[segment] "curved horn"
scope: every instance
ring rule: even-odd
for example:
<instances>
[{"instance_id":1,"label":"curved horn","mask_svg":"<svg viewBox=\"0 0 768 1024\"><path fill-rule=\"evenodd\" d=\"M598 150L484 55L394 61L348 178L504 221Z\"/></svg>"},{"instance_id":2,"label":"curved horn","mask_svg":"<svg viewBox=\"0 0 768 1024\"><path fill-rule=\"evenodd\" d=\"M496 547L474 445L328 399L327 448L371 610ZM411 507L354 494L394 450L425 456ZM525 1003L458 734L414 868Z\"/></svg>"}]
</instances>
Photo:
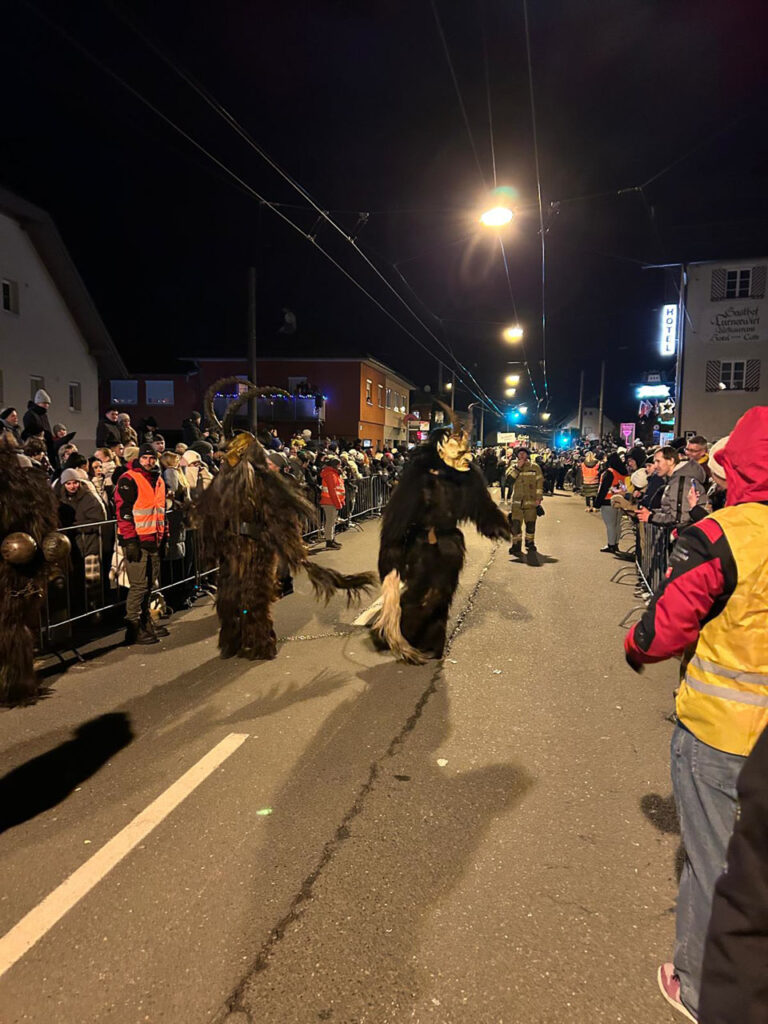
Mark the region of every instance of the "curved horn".
<instances>
[{"instance_id":1,"label":"curved horn","mask_svg":"<svg viewBox=\"0 0 768 1024\"><path fill-rule=\"evenodd\" d=\"M433 402L441 408L447 416L446 424L449 423L455 428L460 428L467 433L471 433L471 428L472 424L471 413L467 414L451 408L439 399L433 399Z\"/></svg>"},{"instance_id":2,"label":"curved horn","mask_svg":"<svg viewBox=\"0 0 768 1024\"><path fill-rule=\"evenodd\" d=\"M260 386L250 385L247 391L240 395L227 407L222 424L222 429L225 437L229 437L234 421L235 416L242 406L251 400L265 394L278 394L287 397L291 397L290 394L282 389L268 386Z\"/></svg>"},{"instance_id":3,"label":"curved horn","mask_svg":"<svg viewBox=\"0 0 768 1024\"><path fill-rule=\"evenodd\" d=\"M245 381L240 377L231 376L233 377L221 378L212 383L206 392L204 399L204 413L208 421L216 426L218 430L223 432L223 425L217 416L214 407L214 399L216 394L226 387L233 384L238 385L245 383L250 387L253 387L250 381Z\"/></svg>"}]
</instances>

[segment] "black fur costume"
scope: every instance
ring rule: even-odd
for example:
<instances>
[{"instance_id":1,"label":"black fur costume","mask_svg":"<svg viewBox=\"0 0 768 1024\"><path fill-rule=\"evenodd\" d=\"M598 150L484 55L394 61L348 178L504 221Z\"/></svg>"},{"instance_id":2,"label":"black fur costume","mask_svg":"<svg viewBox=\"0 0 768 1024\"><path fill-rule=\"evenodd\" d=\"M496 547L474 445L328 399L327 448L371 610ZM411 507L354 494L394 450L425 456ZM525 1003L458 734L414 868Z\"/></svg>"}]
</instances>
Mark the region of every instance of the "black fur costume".
<instances>
[{"instance_id":1,"label":"black fur costume","mask_svg":"<svg viewBox=\"0 0 768 1024\"><path fill-rule=\"evenodd\" d=\"M234 417L241 405L263 393L275 393L276 389L249 386L249 390L230 405L221 424L216 417L212 401L214 394L227 385L243 383L235 378L215 382L205 398L209 424L217 424L229 446L220 471L197 505L206 556L219 565L216 605L220 625L219 646L223 657L239 656L254 659L273 659L278 652L270 605L279 597L277 572L305 570L317 595L327 602L336 590L346 590L349 602L375 582L373 572L344 575L311 562L302 535L304 527L316 518L316 511L286 477L269 469L264 448L253 436L244 432L232 437Z\"/></svg>"},{"instance_id":2,"label":"black fur costume","mask_svg":"<svg viewBox=\"0 0 768 1024\"><path fill-rule=\"evenodd\" d=\"M32 704L38 696L38 682L34 668L34 638L39 626L39 612L50 570L46 555L50 561L65 557L70 544L58 531L57 503L45 474L36 468L25 468L19 462L15 449L0 440L0 542L4 542L0 559L0 705ZM20 543L30 556L19 562L9 561L7 555L13 556L12 545Z\"/></svg>"},{"instance_id":3,"label":"black fur costume","mask_svg":"<svg viewBox=\"0 0 768 1024\"><path fill-rule=\"evenodd\" d=\"M445 646L447 619L465 557L464 537L457 524L467 521L473 522L480 533L489 538L509 538L510 532L506 518L491 498L483 474L475 463L469 460L468 434L460 427L455 430L435 431L428 441L412 452L383 515L378 569L382 585L382 609L372 626L381 639L400 660L419 663L429 656L441 657ZM449 463L464 465L466 469L454 469Z\"/></svg>"}]
</instances>

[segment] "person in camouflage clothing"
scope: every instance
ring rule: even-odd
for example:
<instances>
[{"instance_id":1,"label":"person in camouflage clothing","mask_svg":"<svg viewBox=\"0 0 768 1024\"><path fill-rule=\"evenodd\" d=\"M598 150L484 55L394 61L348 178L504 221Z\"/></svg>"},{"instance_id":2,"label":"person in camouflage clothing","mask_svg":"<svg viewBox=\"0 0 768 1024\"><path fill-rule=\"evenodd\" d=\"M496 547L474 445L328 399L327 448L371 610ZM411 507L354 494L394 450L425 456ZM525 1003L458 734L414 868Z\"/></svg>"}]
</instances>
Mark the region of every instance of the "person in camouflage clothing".
<instances>
[{"instance_id":1,"label":"person in camouflage clothing","mask_svg":"<svg viewBox=\"0 0 768 1024\"><path fill-rule=\"evenodd\" d=\"M535 541L536 518L540 513L543 491L543 474L539 465L531 462L529 449L520 446L515 452L515 460L510 463L506 476L506 481L509 493L510 510L508 515L512 536L512 543L508 553L519 557L522 553L522 544L523 522L525 525L525 536L526 550L530 556L535 557L536 548Z\"/></svg>"}]
</instances>

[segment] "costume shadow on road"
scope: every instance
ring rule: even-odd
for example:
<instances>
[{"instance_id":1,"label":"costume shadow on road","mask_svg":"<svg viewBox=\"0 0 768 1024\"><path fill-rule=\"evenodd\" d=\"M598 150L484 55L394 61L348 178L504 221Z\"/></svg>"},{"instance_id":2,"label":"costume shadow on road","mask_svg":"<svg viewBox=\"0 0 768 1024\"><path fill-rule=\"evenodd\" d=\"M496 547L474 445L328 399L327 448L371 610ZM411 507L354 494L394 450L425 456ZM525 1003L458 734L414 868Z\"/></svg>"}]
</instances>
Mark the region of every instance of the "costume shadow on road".
<instances>
[{"instance_id":1,"label":"costume shadow on road","mask_svg":"<svg viewBox=\"0 0 768 1024\"><path fill-rule=\"evenodd\" d=\"M0 779L0 833L31 819L61 803L79 785L92 776L119 751L129 745L134 739L129 717L123 713L111 713L100 716L77 727L72 738L11 770Z\"/></svg>"},{"instance_id":2,"label":"costume shadow on road","mask_svg":"<svg viewBox=\"0 0 768 1024\"><path fill-rule=\"evenodd\" d=\"M372 998L388 1008L388 1019L407 1020L430 976L430 964L419 965L417 958L422 924L469 870L491 822L513 809L535 781L524 766L510 761L460 773L438 766L435 753L452 732L442 667L434 664L408 668L392 662L358 672L366 690L334 711L303 755L274 804L279 813L268 820L275 841L292 848L295 816L312 804L312 791L321 805L325 788L335 779L355 777L365 780L284 915L275 925L224 1012L243 1011L253 1020L280 1020L285 1024L322 1019L371 1020Z\"/></svg>"},{"instance_id":3,"label":"costume shadow on road","mask_svg":"<svg viewBox=\"0 0 768 1024\"><path fill-rule=\"evenodd\" d=\"M645 817L663 834L676 835L681 835L680 826L673 794L666 798L654 793L643 795L640 801L640 807ZM680 842L675 853L674 864L676 878L679 883L685 859L684 844Z\"/></svg>"}]
</instances>

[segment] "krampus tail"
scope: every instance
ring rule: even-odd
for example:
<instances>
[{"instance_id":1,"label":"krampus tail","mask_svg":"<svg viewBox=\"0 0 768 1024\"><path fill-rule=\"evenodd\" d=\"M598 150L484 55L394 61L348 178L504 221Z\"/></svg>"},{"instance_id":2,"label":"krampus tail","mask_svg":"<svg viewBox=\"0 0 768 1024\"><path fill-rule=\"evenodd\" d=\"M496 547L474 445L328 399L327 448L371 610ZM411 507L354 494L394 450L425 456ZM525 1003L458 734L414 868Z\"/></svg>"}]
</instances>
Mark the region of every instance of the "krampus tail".
<instances>
[{"instance_id":1,"label":"krampus tail","mask_svg":"<svg viewBox=\"0 0 768 1024\"><path fill-rule=\"evenodd\" d=\"M427 660L426 656L412 646L403 635L401 631L400 575L394 568L385 578L382 584L382 606L371 627L387 645L398 660L414 664L422 664Z\"/></svg>"},{"instance_id":2,"label":"krampus tail","mask_svg":"<svg viewBox=\"0 0 768 1024\"><path fill-rule=\"evenodd\" d=\"M353 601L359 600L364 592L368 592L375 583L375 574L371 572L366 572L351 574L343 574L329 568L322 567L307 559L302 564L313 586L315 595L318 599L322 598L327 603L336 592L341 590L346 591L348 607Z\"/></svg>"}]
</instances>

